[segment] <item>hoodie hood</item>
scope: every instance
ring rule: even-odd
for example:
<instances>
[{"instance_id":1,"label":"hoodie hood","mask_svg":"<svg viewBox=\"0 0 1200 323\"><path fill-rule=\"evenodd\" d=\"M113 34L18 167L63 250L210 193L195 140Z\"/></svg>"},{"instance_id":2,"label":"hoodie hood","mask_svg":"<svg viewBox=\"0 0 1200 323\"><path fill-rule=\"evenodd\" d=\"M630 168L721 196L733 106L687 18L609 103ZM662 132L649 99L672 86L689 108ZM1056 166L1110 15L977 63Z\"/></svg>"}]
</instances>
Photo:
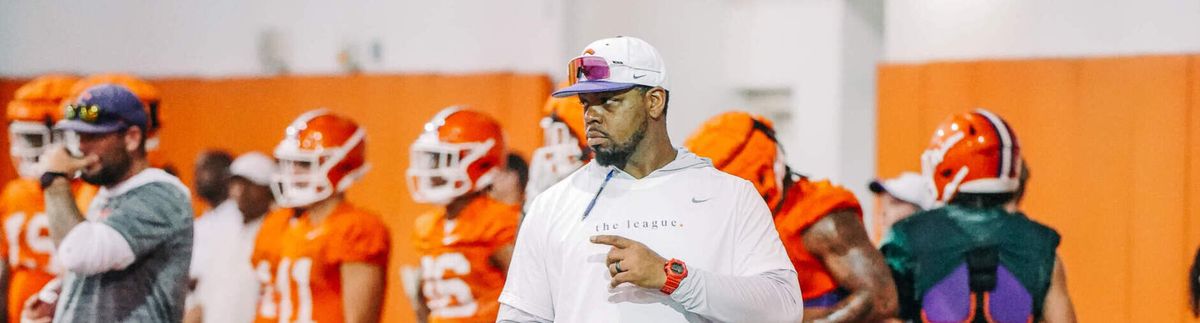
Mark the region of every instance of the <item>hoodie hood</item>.
<instances>
[{"instance_id":1,"label":"hoodie hood","mask_svg":"<svg viewBox=\"0 0 1200 323\"><path fill-rule=\"evenodd\" d=\"M650 173L642 180L669 176L685 170L713 167L711 159L699 156L682 147L676 147L677 155L675 159L662 167ZM593 176L598 176L603 179L609 171L615 170L614 178L632 180L634 180L633 176L613 166L603 166L599 164L593 159L588 165Z\"/></svg>"},{"instance_id":2,"label":"hoodie hood","mask_svg":"<svg viewBox=\"0 0 1200 323\"><path fill-rule=\"evenodd\" d=\"M682 147L677 147L677 156L674 160L661 168L651 173L647 177L665 176L682 170L709 167L713 167L712 161L708 158L699 156Z\"/></svg>"}]
</instances>

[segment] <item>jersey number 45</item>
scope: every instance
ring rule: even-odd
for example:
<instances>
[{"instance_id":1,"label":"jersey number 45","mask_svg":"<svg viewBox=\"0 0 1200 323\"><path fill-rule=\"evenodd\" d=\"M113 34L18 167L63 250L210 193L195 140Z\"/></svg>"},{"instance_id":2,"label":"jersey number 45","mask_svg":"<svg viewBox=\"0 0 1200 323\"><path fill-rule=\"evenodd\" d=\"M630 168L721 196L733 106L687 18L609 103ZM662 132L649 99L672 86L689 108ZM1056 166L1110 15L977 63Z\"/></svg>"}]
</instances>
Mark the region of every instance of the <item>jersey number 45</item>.
<instances>
[{"instance_id":1,"label":"jersey number 45","mask_svg":"<svg viewBox=\"0 0 1200 323\"><path fill-rule=\"evenodd\" d=\"M450 318L457 318L470 317L476 313L478 304L476 303L469 285L460 278L446 278L450 276L461 277L469 274L471 269L470 262L460 253L446 253L436 256L425 256L421 258L422 270L422 292L433 317Z\"/></svg>"}]
</instances>

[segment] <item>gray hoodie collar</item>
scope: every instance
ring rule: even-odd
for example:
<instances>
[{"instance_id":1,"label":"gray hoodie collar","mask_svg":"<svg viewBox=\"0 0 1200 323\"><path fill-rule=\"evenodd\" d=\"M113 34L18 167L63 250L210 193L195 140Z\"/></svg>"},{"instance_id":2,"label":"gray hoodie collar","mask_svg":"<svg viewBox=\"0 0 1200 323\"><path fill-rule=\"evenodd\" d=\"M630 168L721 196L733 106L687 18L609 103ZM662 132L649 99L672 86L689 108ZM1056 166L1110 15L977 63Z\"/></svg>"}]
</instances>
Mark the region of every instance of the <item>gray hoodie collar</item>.
<instances>
[{"instance_id":1,"label":"gray hoodie collar","mask_svg":"<svg viewBox=\"0 0 1200 323\"><path fill-rule=\"evenodd\" d=\"M696 168L713 167L710 158L701 157L691 152L683 147L676 147L677 155L674 160L660 168L650 173L646 178L652 178L670 175L683 170ZM623 171L612 166L601 166L593 160L594 166L597 166L599 176L604 176L611 170L616 169L616 177L631 179L634 177Z\"/></svg>"}]
</instances>

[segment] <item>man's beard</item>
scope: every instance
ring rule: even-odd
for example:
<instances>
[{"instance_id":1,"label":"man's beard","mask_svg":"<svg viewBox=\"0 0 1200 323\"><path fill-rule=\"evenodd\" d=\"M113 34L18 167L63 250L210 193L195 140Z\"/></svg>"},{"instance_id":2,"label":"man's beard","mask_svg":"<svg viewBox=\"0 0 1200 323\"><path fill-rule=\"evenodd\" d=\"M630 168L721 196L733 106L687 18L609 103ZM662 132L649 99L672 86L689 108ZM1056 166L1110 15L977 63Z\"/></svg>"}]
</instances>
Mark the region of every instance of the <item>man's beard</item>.
<instances>
[{"instance_id":1,"label":"man's beard","mask_svg":"<svg viewBox=\"0 0 1200 323\"><path fill-rule=\"evenodd\" d=\"M270 211L269 204L267 203L250 203L239 201L238 206L239 211L241 211L243 216L243 221L249 222L249 221L260 218Z\"/></svg>"},{"instance_id":2,"label":"man's beard","mask_svg":"<svg viewBox=\"0 0 1200 323\"><path fill-rule=\"evenodd\" d=\"M647 128L648 120L640 124L638 128L626 142L620 143L613 142L613 147L609 148L603 148L599 146L590 146L595 154L595 159L601 166L613 166L623 169L626 165L629 158L643 139Z\"/></svg>"},{"instance_id":3,"label":"man's beard","mask_svg":"<svg viewBox=\"0 0 1200 323\"><path fill-rule=\"evenodd\" d=\"M196 185L196 191L199 196L207 202L212 203L222 203L228 196L227 189L220 183L206 183L203 185Z\"/></svg>"},{"instance_id":4,"label":"man's beard","mask_svg":"<svg viewBox=\"0 0 1200 323\"><path fill-rule=\"evenodd\" d=\"M90 175L85 172L81 177L87 183L100 186L110 186L119 183L128 172L132 165L132 156L124 151L118 151L111 154L105 158L101 158L101 168L96 174ZM107 160L107 162L102 161Z\"/></svg>"}]
</instances>

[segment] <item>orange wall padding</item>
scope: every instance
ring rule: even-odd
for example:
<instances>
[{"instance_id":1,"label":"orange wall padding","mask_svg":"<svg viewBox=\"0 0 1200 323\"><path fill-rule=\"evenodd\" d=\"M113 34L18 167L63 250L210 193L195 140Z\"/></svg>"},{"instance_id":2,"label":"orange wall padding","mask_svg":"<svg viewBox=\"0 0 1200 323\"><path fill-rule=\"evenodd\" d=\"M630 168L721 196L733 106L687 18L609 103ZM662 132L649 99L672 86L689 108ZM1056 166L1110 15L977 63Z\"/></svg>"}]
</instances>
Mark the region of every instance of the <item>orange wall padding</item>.
<instances>
[{"instance_id":1,"label":"orange wall padding","mask_svg":"<svg viewBox=\"0 0 1200 323\"><path fill-rule=\"evenodd\" d=\"M1063 238L1059 251L1068 272L1069 289L1081 322L1195 322L1187 308L1187 272L1200 239L1200 55L1014 60L934 63L914 65L882 65L878 73L878 176L890 177L907 170L919 171L919 157L937 123L951 114L982 106L1004 116L1016 132L1032 173L1024 209L1034 218L1057 229Z\"/></svg>"},{"instance_id":2,"label":"orange wall padding","mask_svg":"<svg viewBox=\"0 0 1200 323\"><path fill-rule=\"evenodd\" d=\"M270 154L275 144L283 138L285 126L302 112L319 107L325 107L354 119L367 129L368 161L373 167L363 180L350 189L348 198L356 204L381 214L391 230L393 245L385 308L385 322L414 322L410 304L403 294L400 282L400 265L417 265L417 259L411 243L412 222L416 215L432 207L411 202L404 177L410 144L419 134L424 123L442 108L453 105L465 105L489 113L502 123L510 146L527 158L540 141L540 110L552 88L551 80L542 75L504 74L478 74L474 75L391 75L284 77L237 79L205 79L183 78L150 80L162 92L165 119L161 146L168 159L182 171L181 178L191 184L191 168L196 155L205 148L222 148L238 154L254 150ZM0 80L0 102L8 103L13 92L24 80ZM0 162L0 179L7 180L15 173L8 158ZM7 152L7 139L0 147Z\"/></svg>"}]
</instances>

